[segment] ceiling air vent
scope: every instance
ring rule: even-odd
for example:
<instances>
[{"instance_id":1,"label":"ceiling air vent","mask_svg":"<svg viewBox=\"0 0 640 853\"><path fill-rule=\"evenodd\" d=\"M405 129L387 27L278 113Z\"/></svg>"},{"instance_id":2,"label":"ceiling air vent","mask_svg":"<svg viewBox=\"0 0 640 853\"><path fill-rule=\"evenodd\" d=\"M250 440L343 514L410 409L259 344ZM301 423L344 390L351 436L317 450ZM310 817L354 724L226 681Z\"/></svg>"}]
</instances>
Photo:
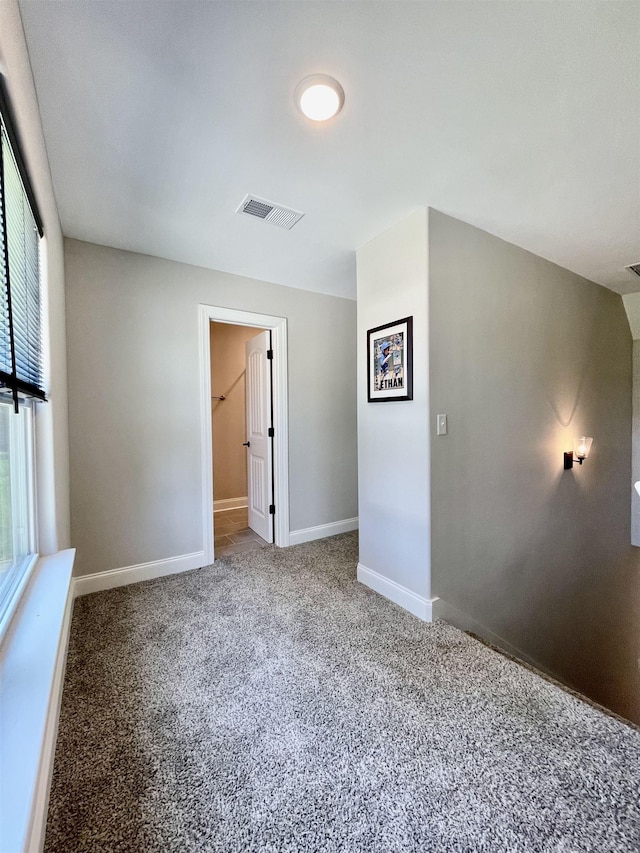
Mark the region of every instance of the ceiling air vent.
<instances>
[{"instance_id":1,"label":"ceiling air vent","mask_svg":"<svg viewBox=\"0 0 640 853\"><path fill-rule=\"evenodd\" d=\"M241 203L236 212L245 215L260 219L285 229L290 230L304 215L304 213L255 196L247 195Z\"/></svg>"},{"instance_id":2,"label":"ceiling air vent","mask_svg":"<svg viewBox=\"0 0 640 853\"><path fill-rule=\"evenodd\" d=\"M634 274L640 277L640 263L635 263L637 264L632 264L625 267L628 270Z\"/></svg>"}]
</instances>

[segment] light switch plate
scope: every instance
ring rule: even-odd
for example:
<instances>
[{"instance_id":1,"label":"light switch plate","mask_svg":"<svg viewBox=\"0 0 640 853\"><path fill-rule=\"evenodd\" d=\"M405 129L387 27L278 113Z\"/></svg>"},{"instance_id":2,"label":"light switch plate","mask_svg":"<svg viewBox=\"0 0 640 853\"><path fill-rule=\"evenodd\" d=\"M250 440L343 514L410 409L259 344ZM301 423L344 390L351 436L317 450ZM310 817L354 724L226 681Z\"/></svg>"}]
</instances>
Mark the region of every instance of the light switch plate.
<instances>
[{"instance_id":1,"label":"light switch plate","mask_svg":"<svg viewBox=\"0 0 640 853\"><path fill-rule=\"evenodd\" d=\"M437 436L446 435L448 430L447 423L447 414L437 414Z\"/></svg>"}]
</instances>

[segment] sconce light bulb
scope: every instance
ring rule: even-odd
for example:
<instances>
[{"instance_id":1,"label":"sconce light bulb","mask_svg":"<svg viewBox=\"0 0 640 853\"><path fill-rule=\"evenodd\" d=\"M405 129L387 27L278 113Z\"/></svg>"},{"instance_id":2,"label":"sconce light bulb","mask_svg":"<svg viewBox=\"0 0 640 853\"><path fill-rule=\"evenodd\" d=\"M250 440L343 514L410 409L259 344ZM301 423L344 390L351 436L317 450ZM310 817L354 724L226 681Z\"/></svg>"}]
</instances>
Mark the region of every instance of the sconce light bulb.
<instances>
[{"instance_id":1,"label":"sconce light bulb","mask_svg":"<svg viewBox=\"0 0 640 853\"><path fill-rule=\"evenodd\" d=\"M570 470L576 460L581 466L584 460L588 457L591 447L593 441L593 437L581 436L576 436L573 443L573 451L564 452L564 470Z\"/></svg>"},{"instance_id":2,"label":"sconce light bulb","mask_svg":"<svg viewBox=\"0 0 640 853\"><path fill-rule=\"evenodd\" d=\"M576 458L581 462L588 457L590 451L593 438L585 436L577 436L574 441L574 450Z\"/></svg>"}]
</instances>

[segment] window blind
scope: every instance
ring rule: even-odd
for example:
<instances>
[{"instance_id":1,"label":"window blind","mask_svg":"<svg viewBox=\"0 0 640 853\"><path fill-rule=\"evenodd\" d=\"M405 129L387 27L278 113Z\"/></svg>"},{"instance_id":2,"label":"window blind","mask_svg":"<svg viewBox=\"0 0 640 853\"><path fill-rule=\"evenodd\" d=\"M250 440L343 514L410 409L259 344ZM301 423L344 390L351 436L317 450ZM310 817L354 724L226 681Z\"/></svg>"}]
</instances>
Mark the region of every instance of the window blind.
<instances>
[{"instance_id":1,"label":"window blind","mask_svg":"<svg viewBox=\"0 0 640 853\"><path fill-rule=\"evenodd\" d=\"M10 392L17 412L21 396L45 399L43 384L39 242L42 226L12 125L7 102L4 93L0 91L0 115L1 135L0 158L0 386Z\"/></svg>"}]
</instances>

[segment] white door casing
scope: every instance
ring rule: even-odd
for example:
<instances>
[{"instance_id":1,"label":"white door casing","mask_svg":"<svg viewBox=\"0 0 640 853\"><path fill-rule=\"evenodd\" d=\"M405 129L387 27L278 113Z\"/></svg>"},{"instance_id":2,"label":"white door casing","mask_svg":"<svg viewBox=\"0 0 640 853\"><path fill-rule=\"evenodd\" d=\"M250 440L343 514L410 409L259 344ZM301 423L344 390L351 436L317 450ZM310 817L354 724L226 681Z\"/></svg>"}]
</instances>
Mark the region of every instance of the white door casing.
<instances>
[{"instance_id":1,"label":"white door casing","mask_svg":"<svg viewBox=\"0 0 640 853\"><path fill-rule=\"evenodd\" d=\"M246 358L246 418L248 523L250 528L269 543L273 543L273 530L272 517L269 510L272 496L272 442L268 433L271 426L271 372L268 354L270 347L270 331L265 331L245 342Z\"/></svg>"},{"instance_id":2,"label":"white door casing","mask_svg":"<svg viewBox=\"0 0 640 853\"><path fill-rule=\"evenodd\" d=\"M274 354L272 375L273 381L273 412L275 435L273 441L273 478L276 513L274 519L274 543L281 548L290 545L289 515L288 434L287 322L286 318L204 304L199 304L198 310L200 365L201 454L202 464L202 517L204 554L203 565L207 565L214 561L213 511L213 484L211 406L210 322L214 321L270 330L272 347Z\"/></svg>"}]
</instances>

